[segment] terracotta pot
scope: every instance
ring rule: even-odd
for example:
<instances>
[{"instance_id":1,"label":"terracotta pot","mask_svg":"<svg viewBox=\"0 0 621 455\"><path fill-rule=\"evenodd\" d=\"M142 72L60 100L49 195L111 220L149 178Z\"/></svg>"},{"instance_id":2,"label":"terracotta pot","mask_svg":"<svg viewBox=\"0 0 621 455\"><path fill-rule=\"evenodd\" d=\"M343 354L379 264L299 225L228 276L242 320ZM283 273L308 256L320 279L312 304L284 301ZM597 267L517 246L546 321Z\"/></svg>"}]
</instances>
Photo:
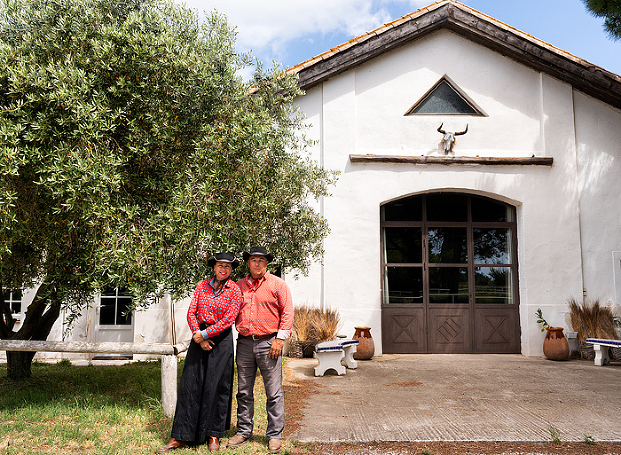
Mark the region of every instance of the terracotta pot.
<instances>
[{"instance_id":1,"label":"terracotta pot","mask_svg":"<svg viewBox=\"0 0 621 455\"><path fill-rule=\"evenodd\" d=\"M545 339L544 338L543 349L544 355L551 360L567 360L569 357L569 344L563 333L563 327L548 327Z\"/></svg>"},{"instance_id":2,"label":"terracotta pot","mask_svg":"<svg viewBox=\"0 0 621 455\"><path fill-rule=\"evenodd\" d=\"M354 340L358 340L357 351L353 354L353 358L357 360L367 360L372 358L374 354L374 342L371 336L370 331L370 327L358 326L355 329L355 333L352 339Z\"/></svg>"}]
</instances>

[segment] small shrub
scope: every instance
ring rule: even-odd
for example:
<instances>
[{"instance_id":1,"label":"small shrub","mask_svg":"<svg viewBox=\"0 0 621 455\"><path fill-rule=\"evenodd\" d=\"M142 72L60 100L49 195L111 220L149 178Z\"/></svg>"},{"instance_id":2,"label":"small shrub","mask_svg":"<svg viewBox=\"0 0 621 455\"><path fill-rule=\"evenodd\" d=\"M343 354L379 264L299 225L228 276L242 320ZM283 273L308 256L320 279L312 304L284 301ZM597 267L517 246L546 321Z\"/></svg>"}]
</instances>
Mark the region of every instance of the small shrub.
<instances>
[{"instance_id":1,"label":"small shrub","mask_svg":"<svg viewBox=\"0 0 621 455\"><path fill-rule=\"evenodd\" d=\"M554 425L550 424L548 428L549 434L550 432L551 439L554 444L559 445L561 444L560 433L560 432Z\"/></svg>"}]
</instances>

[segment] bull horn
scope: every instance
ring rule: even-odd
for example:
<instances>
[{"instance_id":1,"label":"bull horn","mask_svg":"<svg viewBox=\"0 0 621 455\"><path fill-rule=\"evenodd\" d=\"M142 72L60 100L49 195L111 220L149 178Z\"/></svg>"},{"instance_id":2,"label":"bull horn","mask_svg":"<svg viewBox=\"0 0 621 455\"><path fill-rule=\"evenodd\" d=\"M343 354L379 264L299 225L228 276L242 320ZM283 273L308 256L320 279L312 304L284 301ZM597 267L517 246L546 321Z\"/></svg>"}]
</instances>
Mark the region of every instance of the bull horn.
<instances>
[{"instance_id":1,"label":"bull horn","mask_svg":"<svg viewBox=\"0 0 621 455\"><path fill-rule=\"evenodd\" d=\"M437 131L442 134L445 134L445 132L446 131L442 130L443 123L438 127Z\"/></svg>"},{"instance_id":2,"label":"bull horn","mask_svg":"<svg viewBox=\"0 0 621 455\"><path fill-rule=\"evenodd\" d=\"M467 123L466 129L464 131L460 132L456 132L455 134L456 136L466 134L468 130L468 125Z\"/></svg>"}]
</instances>

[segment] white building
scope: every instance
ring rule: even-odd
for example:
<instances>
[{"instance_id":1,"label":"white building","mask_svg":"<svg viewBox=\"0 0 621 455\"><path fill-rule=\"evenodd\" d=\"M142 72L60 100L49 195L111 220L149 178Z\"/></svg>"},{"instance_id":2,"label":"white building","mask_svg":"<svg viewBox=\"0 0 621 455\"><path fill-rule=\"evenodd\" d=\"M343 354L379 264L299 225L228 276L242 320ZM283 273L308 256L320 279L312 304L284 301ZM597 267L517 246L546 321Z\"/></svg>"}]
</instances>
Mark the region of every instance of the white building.
<instances>
[{"instance_id":1,"label":"white building","mask_svg":"<svg viewBox=\"0 0 621 455\"><path fill-rule=\"evenodd\" d=\"M599 299L603 305L621 302L621 199L621 78L459 3L445 0L406 16L292 68L306 92L297 102L312 124L310 136L317 141L314 156L324 167L342 172L331 197L321 200L321 210L332 230L326 241L324 265L316 265L308 278L290 282L296 301L337 308L345 322L344 332L352 336L355 325L370 326L378 353L520 353L541 356L543 335L534 315L539 307L549 323L566 327L567 298ZM461 132L448 155L443 149L439 126L446 132Z\"/></svg>"},{"instance_id":2,"label":"white building","mask_svg":"<svg viewBox=\"0 0 621 455\"><path fill-rule=\"evenodd\" d=\"M324 167L342 172L331 194L317 206L330 225L323 264L313 264L309 277L287 277L296 303L335 308L342 315L343 333L352 336L356 325L370 326L378 353L520 353L530 356L542 355L542 335L534 314L539 307L550 324L566 327L567 298L599 299L602 304L621 304L621 178L621 78L453 0L444 0L390 23L292 68L307 94L296 101L311 122L309 136L317 141L312 154ZM70 339L88 341L172 342L190 338L184 315L189 302L162 301L146 311L135 313L128 325L114 315L123 305L123 296L104 296L102 308L98 298L69 334ZM461 133L451 145L438 130ZM59 320L49 339L62 338L62 324Z\"/></svg>"}]
</instances>

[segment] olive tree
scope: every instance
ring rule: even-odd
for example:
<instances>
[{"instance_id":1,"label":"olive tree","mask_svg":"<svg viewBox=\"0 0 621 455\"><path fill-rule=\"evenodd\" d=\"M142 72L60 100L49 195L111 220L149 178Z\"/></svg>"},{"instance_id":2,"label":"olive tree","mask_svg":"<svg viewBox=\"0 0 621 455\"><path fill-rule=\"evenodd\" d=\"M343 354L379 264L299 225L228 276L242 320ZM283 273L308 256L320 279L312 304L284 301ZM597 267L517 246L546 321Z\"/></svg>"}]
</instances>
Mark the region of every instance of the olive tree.
<instances>
[{"instance_id":1,"label":"olive tree","mask_svg":"<svg viewBox=\"0 0 621 455\"><path fill-rule=\"evenodd\" d=\"M299 93L295 78L284 76L278 67L265 72L259 64L252 81L243 81L239 71L253 62L250 55L235 53L235 32L217 12L201 18L194 11L165 0L0 0L0 289L38 288L18 331L8 305L1 299L0 339L45 340L63 308L70 320L80 315L94 294L104 289L123 286L132 292L138 305L145 305L166 291L176 298L187 295L206 272L205 258L216 251L238 252L260 243L278 252L280 266L305 271L310 259L322 256L321 242L328 230L324 220L308 203L324 195L336 176L322 169L307 156L302 117L291 102ZM8 352L8 375L15 378L29 376L33 353Z\"/></svg>"},{"instance_id":2,"label":"olive tree","mask_svg":"<svg viewBox=\"0 0 621 455\"><path fill-rule=\"evenodd\" d=\"M613 40L617 40L621 39L621 0L582 0L590 13L597 17L601 17L605 19L604 24L605 29Z\"/></svg>"}]
</instances>

